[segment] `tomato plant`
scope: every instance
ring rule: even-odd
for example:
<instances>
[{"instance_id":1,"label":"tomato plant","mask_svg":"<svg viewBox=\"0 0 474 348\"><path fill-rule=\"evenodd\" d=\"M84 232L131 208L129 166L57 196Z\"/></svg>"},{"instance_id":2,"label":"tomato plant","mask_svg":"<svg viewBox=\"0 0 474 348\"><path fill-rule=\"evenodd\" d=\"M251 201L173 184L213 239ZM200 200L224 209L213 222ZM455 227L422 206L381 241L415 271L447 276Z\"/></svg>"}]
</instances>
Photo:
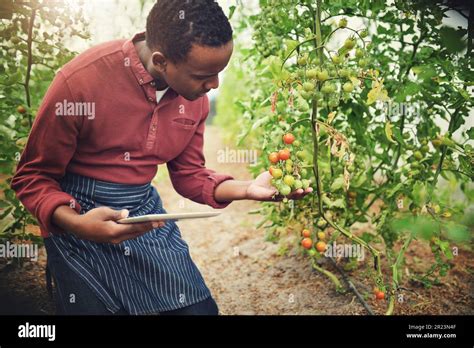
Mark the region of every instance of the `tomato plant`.
<instances>
[{"instance_id":1,"label":"tomato plant","mask_svg":"<svg viewBox=\"0 0 474 348\"><path fill-rule=\"evenodd\" d=\"M9 184L15 170L41 100L54 76L55 72L74 56L74 53L65 47L63 39L75 36L87 38L82 15L79 10L74 12L66 2L56 1L43 1L27 2L10 0L2 2L0 17L0 34L2 38L0 49L0 116L1 124L0 163L1 185L4 195L0 203L0 216L2 223L0 227L0 239L11 239L33 240L37 243L42 243L42 238L26 231L26 224L36 224L36 222L17 199Z\"/></svg>"},{"instance_id":2,"label":"tomato plant","mask_svg":"<svg viewBox=\"0 0 474 348\"><path fill-rule=\"evenodd\" d=\"M472 147L473 129L465 123L473 103L472 80L472 19L468 29L448 27L442 20L449 8L437 3L422 1L395 1L391 6L382 1L349 0L345 2L289 0L260 0L258 13L250 14L241 20L242 28L252 28L254 46L241 50L245 63L238 67L248 76L249 95L235 102L243 114L242 132L238 137L238 144L258 144L263 153L260 163L251 169L255 175L270 168L274 184L282 194L289 192L298 180L314 187L315 194L302 200L263 204L259 212L264 216L261 223L273 240L285 237L284 230L293 230L300 235L301 228L309 226L317 238L315 250L305 236L298 238L313 267L326 275L340 288L341 284L334 274L315 262L323 257L320 253L333 241L354 243L367 251L373 261L364 265L379 293L378 298L388 298L387 314L393 313L402 278L401 268L407 251L415 239L430 244L435 262L424 274L411 274L410 279L429 286L447 273L452 247L471 240L472 219L466 213L473 200L472 184L474 156ZM354 227L361 223L373 226L362 233L354 233ZM463 193L463 199L454 201L450 191L455 187ZM449 186L439 186L441 177ZM447 127L441 127L439 120L447 122Z\"/></svg>"}]
</instances>

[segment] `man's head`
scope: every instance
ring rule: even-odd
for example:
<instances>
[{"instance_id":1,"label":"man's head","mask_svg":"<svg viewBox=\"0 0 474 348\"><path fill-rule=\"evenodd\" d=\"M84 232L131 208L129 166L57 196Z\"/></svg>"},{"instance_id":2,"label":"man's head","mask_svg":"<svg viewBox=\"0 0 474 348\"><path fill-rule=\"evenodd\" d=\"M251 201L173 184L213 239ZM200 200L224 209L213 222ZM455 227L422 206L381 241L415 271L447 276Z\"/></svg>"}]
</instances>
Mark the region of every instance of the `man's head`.
<instances>
[{"instance_id":1,"label":"man's head","mask_svg":"<svg viewBox=\"0 0 474 348\"><path fill-rule=\"evenodd\" d=\"M218 73L224 69L228 63L233 50L232 31L229 21L218 4L212 0L158 0L147 17L146 34L146 44L152 53L151 60L154 72L179 94L189 100L195 100L219 85Z\"/></svg>"}]
</instances>

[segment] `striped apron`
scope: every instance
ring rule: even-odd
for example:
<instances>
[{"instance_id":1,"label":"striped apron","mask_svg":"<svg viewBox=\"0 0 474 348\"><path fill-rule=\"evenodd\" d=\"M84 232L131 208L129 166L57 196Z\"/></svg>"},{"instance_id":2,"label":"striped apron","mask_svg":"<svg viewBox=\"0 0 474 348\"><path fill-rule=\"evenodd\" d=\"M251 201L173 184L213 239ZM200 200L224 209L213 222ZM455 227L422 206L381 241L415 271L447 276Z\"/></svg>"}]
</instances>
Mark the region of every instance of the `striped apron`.
<instances>
[{"instance_id":1,"label":"striped apron","mask_svg":"<svg viewBox=\"0 0 474 348\"><path fill-rule=\"evenodd\" d=\"M51 244L58 250L67 265L88 284L97 296L112 313L124 309L131 314L152 314L177 309L200 302L211 296L202 276L190 256L188 246L182 238L178 227L174 221L168 219L164 227L154 229L137 238L125 241L119 244L99 243L80 239L69 233L50 235ZM148 214L166 213L159 195L155 188L149 183L142 185L129 185L106 182L75 174L67 173L60 181L61 189L75 198L81 206L81 214L100 206L107 206L113 209L128 209L130 217Z\"/></svg>"}]
</instances>

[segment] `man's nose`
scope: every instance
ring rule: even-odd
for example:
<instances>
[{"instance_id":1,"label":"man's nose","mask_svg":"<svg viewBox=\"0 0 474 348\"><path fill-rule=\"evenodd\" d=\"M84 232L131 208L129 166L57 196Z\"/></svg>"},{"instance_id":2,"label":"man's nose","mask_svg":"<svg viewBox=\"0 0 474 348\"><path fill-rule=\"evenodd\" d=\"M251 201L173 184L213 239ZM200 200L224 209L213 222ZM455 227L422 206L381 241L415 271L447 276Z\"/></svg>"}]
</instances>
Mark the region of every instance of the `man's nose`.
<instances>
[{"instance_id":1,"label":"man's nose","mask_svg":"<svg viewBox=\"0 0 474 348\"><path fill-rule=\"evenodd\" d=\"M219 78L220 77L216 76L206 83L205 88L209 90L211 89L215 89L219 87Z\"/></svg>"}]
</instances>

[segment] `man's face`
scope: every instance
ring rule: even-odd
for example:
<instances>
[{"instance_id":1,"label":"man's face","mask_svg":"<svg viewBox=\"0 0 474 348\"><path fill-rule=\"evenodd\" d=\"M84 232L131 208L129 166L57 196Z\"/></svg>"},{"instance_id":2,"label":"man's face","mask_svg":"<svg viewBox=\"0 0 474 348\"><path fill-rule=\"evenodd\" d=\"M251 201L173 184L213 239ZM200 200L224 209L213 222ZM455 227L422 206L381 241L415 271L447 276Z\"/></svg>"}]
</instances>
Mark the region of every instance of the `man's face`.
<instances>
[{"instance_id":1,"label":"man's face","mask_svg":"<svg viewBox=\"0 0 474 348\"><path fill-rule=\"evenodd\" d=\"M167 60L165 69L160 70L160 75L171 88L186 99L193 101L206 94L209 90L218 88L219 84L218 73L222 71L227 65L233 52L233 43L232 40L220 47L203 46L194 44L188 54L186 60L175 64Z\"/></svg>"}]
</instances>

